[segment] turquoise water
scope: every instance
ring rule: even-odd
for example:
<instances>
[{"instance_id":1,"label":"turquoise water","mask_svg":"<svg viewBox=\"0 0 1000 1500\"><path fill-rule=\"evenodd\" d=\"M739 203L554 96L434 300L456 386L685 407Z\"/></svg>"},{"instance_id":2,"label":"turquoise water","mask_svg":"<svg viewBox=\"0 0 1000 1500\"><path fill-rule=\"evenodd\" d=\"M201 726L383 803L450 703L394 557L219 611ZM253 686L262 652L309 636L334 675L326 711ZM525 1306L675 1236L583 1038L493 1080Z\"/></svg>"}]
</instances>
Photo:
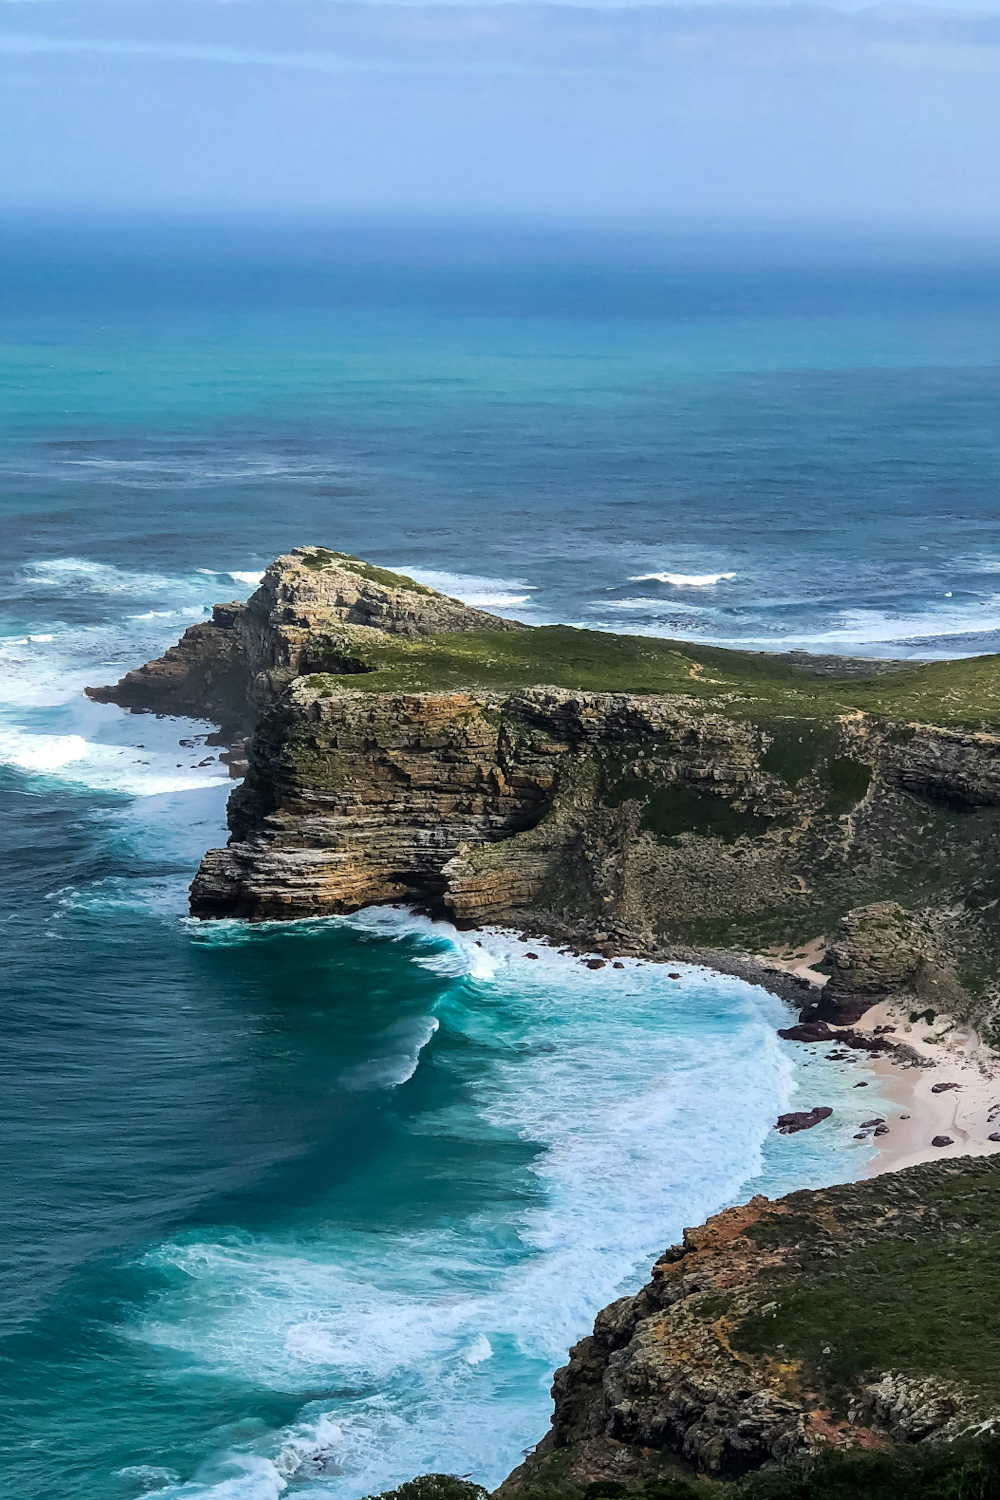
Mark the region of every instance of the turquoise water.
<instances>
[{"instance_id":1,"label":"turquoise water","mask_svg":"<svg viewBox=\"0 0 1000 1500\"><path fill-rule=\"evenodd\" d=\"M139 1494L265 1500L283 1493L347 1500L432 1467L497 1481L546 1430L550 1374L606 1301L644 1280L650 1261L684 1226L748 1194L855 1176L870 1150L852 1134L879 1103L874 1084L855 1094L860 1069L777 1041L781 1002L730 978L640 965L594 972L544 947L534 962L514 934L462 934L396 909L289 927L189 924L185 890L201 851L220 841L229 784L199 725L126 715L80 695L162 648L217 599L246 594L274 552L309 538L360 552L516 614L782 644L829 639L913 654L983 648L997 621L996 277L987 268L900 272L637 265L494 256L490 264L376 261L354 249L178 240L153 251L80 234L75 241L5 241L2 258L4 551L0 573L0 786L5 1058L0 1109L6 1207L0 1232L2 1470L11 1500L126 1500ZM785 1106L832 1103L830 1124L786 1140L770 1128Z\"/></svg>"}]
</instances>

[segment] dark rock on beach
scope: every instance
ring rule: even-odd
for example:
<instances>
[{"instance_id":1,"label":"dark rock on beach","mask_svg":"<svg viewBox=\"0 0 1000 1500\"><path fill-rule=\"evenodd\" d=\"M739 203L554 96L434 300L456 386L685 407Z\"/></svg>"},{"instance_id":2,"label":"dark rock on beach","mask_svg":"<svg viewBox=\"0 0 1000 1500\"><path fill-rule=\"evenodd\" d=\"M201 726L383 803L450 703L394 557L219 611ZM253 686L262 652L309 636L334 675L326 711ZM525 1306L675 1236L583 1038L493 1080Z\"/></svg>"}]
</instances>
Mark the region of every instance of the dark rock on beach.
<instances>
[{"instance_id":1,"label":"dark rock on beach","mask_svg":"<svg viewBox=\"0 0 1000 1500\"><path fill-rule=\"evenodd\" d=\"M791 1027L779 1029L778 1034L782 1039L807 1043L825 1043L834 1042L840 1046L875 1054L893 1051L895 1045L881 1036L863 1034L852 1029L844 1030L833 1030L825 1021L813 1020L797 1023Z\"/></svg>"},{"instance_id":2,"label":"dark rock on beach","mask_svg":"<svg viewBox=\"0 0 1000 1500\"><path fill-rule=\"evenodd\" d=\"M832 1107L814 1107L808 1111L789 1112L779 1116L775 1127L783 1134L791 1134L813 1127L833 1115Z\"/></svg>"}]
</instances>

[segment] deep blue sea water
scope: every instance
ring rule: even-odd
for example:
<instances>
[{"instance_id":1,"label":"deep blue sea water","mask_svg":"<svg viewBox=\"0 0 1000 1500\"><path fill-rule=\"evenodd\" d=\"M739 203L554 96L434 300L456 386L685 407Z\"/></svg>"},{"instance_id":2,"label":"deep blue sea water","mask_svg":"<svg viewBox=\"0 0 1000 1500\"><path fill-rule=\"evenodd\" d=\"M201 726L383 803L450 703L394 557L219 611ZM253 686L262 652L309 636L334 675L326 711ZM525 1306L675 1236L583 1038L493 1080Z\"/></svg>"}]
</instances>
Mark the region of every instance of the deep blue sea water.
<instances>
[{"instance_id":1,"label":"deep blue sea water","mask_svg":"<svg viewBox=\"0 0 1000 1500\"><path fill-rule=\"evenodd\" d=\"M996 649L1000 638L1000 269L981 259L771 249L450 234L34 225L0 237L2 552L0 559L0 921L4 935L0 1394L3 1492L14 1500L127 1500L134 1496L348 1500L431 1467L497 1481L546 1428L550 1374L602 1304L643 1280L650 1261L687 1224L739 1197L856 1175L865 1165L854 1064L833 1064L776 1040L781 1003L736 981L692 970L677 984L648 964L594 973L553 952L532 963L514 935L457 933L396 910L293 926L193 925L184 918L185 890L201 851L221 839L228 783L198 724L126 715L80 696L165 646L217 599L245 595L275 552L307 540L353 551L523 617L738 642L924 656ZM788 1102L835 1104L830 1125L786 1140L769 1128Z\"/></svg>"}]
</instances>

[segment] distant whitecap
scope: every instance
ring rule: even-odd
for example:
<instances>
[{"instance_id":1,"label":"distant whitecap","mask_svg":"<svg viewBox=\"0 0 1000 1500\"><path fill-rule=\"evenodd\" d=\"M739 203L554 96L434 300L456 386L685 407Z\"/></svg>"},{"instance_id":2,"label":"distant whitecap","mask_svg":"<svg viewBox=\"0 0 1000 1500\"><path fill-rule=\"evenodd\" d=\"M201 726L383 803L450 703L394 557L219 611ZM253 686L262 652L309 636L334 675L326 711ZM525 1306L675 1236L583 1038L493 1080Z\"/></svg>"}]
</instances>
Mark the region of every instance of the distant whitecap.
<instances>
[{"instance_id":1,"label":"distant whitecap","mask_svg":"<svg viewBox=\"0 0 1000 1500\"><path fill-rule=\"evenodd\" d=\"M654 572L630 577L629 582L656 581L678 587L708 587L723 581L731 580L737 576L735 571L700 574L689 574L666 572Z\"/></svg>"}]
</instances>

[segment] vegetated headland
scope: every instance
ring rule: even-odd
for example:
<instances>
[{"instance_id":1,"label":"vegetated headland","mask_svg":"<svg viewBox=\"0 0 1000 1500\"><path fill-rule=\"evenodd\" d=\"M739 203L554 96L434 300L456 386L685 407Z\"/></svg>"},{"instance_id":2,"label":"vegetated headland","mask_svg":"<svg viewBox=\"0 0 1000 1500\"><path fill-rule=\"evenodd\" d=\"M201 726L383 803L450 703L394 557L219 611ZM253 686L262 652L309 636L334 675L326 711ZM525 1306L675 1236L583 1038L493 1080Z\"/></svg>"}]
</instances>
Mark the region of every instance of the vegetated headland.
<instances>
[{"instance_id":1,"label":"vegetated headland","mask_svg":"<svg viewBox=\"0 0 1000 1500\"><path fill-rule=\"evenodd\" d=\"M594 967L633 955L706 964L765 985L801 1007L789 1040L862 1055L891 1076L901 1119L865 1122L886 1166L916 1165L874 1180L728 1210L666 1253L645 1290L610 1306L556 1377L553 1431L502 1488L503 1500L599 1500L635 1490L645 1500L670 1500L725 1482L741 1496L1000 1494L1000 1467L987 1432L1000 1411L1000 1342L992 1325L1000 1242L1000 1067L992 1047L1000 1031L1000 656L922 664L752 653L501 619L344 553L306 546L276 560L249 602L222 604L161 657L89 696L135 710L208 719L240 784L229 801L230 843L206 854L190 891L194 916L265 921L348 912L373 903L407 902L466 926L500 923L563 945ZM418 1482L424 1499L463 1500L439 1477ZM822 1127L823 1108L782 1119L787 1131Z\"/></svg>"}]
</instances>

